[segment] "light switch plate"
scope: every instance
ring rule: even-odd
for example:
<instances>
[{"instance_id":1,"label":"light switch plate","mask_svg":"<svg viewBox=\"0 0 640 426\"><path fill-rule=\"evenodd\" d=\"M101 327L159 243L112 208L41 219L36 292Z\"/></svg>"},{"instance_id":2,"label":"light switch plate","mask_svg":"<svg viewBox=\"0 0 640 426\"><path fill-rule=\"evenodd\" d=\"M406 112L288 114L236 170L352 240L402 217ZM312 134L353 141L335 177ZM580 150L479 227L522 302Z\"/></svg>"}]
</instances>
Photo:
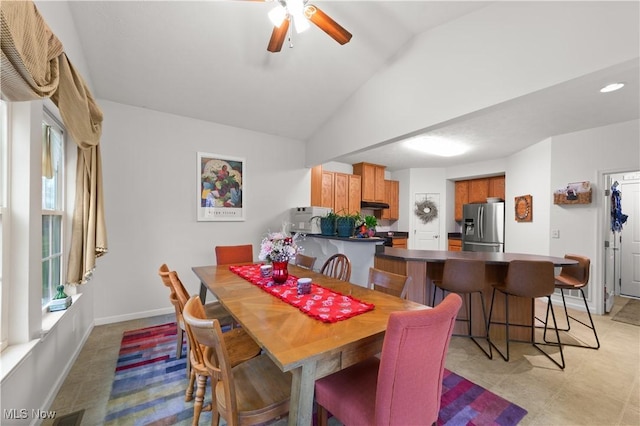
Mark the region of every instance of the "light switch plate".
<instances>
[{"instance_id":1,"label":"light switch plate","mask_svg":"<svg viewBox=\"0 0 640 426\"><path fill-rule=\"evenodd\" d=\"M551 234L552 238L557 239L559 238L559 230L557 229L553 229L551 232Z\"/></svg>"}]
</instances>

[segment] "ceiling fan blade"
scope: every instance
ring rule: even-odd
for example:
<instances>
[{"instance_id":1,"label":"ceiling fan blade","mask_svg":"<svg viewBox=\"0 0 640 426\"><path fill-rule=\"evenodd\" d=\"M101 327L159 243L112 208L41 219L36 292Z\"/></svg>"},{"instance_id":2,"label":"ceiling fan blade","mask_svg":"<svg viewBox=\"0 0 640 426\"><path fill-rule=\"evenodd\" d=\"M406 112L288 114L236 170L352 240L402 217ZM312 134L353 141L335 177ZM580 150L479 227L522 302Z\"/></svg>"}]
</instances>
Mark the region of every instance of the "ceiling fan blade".
<instances>
[{"instance_id":1,"label":"ceiling fan blade","mask_svg":"<svg viewBox=\"0 0 640 426\"><path fill-rule=\"evenodd\" d=\"M280 52L288 31L289 25L289 20L285 19L279 27L274 27L272 33L267 49L270 52Z\"/></svg>"},{"instance_id":2,"label":"ceiling fan blade","mask_svg":"<svg viewBox=\"0 0 640 426\"><path fill-rule=\"evenodd\" d=\"M305 14L307 18L336 41L342 45L346 44L352 38L352 34L315 6L310 4L305 7Z\"/></svg>"}]
</instances>

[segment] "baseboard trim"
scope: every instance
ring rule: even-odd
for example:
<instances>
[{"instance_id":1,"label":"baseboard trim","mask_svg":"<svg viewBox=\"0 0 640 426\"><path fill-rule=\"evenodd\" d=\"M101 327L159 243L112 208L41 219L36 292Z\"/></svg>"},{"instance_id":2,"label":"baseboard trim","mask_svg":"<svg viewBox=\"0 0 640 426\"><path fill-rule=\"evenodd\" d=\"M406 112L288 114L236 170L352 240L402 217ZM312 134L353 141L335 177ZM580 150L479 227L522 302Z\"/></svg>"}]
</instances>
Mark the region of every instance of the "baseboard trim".
<instances>
[{"instance_id":1,"label":"baseboard trim","mask_svg":"<svg viewBox=\"0 0 640 426\"><path fill-rule=\"evenodd\" d=\"M103 325L144 318L174 313L175 311L173 307L168 307L159 309L140 312L133 313L124 315L113 316L109 317L97 318L94 321L94 325Z\"/></svg>"}]
</instances>

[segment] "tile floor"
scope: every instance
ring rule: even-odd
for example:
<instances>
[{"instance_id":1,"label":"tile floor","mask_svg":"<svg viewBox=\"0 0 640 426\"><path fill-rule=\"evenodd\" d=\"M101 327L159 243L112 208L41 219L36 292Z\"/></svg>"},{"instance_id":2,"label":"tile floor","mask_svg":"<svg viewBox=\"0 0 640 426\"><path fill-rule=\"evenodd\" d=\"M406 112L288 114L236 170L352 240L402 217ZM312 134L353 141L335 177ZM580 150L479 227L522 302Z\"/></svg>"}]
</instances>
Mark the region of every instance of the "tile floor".
<instances>
[{"instance_id":1,"label":"tile floor","mask_svg":"<svg viewBox=\"0 0 640 426\"><path fill-rule=\"evenodd\" d=\"M640 425L640 327L610 320L628 299L618 297L611 315L593 316L602 346L599 350L565 347L566 370L561 371L529 344L511 344L511 362L505 362L497 355L490 361L468 338L454 337L450 346L446 366L451 370L525 408L529 412L520 425ZM123 331L173 321L173 315L162 316L95 327L58 394L51 408L57 411L59 416L85 408L82 425L100 425L104 417L120 343ZM572 325L572 334L587 340L593 334L581 333L578 325ZM586 314L578 313L574 316L586 318ZM277 423L287 424L285 419Z\"/></svg>"}]
</instances>

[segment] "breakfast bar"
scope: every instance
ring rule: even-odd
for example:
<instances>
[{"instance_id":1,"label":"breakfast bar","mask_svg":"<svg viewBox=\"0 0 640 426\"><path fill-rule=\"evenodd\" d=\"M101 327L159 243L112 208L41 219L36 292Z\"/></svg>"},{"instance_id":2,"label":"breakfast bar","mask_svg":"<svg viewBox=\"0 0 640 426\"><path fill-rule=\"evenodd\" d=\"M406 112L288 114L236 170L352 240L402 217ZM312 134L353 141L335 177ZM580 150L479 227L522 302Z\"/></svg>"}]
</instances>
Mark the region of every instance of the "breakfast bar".
<instances>
[{"instance_id":1,"label":"breakfast bar","mask_svg":"<svg viewBox=\"0 0 640 426\"><path fill-rule=\"evenodd\" d=\"M412 282L408 292L409 299L422 304L431 305L435 290L434 281L441 280L445 261L449 259L471 259L484 261L486 266L484 288L486 311L490 308L493 283L501 282L505 278L509 263L514 260L543 261L551 262L557 267L574 264L575 261L561 257L515 253L420 250L414 250L385 247L376 253L374 263L376 268L399 274L411 276ZM524 327L511 327L510 338L528 341L531 337L530 327L534 320L534 300L511 296L509 323L523 325ZM473 333L482 333L481 305L478 299L474 299L472 307L474 328ZM504 295L497 291L494 312L495 321L505 322L504 304ZM504 338L504 332L503 327L492 328L491 338ZM455 332L460 333L466 333L465 324L458 323ZM465 310L461 309L459 316L460 320L464 318ZM440 299L440 292L436 293L436 305Z\"/></svg>"}]
</instances>

